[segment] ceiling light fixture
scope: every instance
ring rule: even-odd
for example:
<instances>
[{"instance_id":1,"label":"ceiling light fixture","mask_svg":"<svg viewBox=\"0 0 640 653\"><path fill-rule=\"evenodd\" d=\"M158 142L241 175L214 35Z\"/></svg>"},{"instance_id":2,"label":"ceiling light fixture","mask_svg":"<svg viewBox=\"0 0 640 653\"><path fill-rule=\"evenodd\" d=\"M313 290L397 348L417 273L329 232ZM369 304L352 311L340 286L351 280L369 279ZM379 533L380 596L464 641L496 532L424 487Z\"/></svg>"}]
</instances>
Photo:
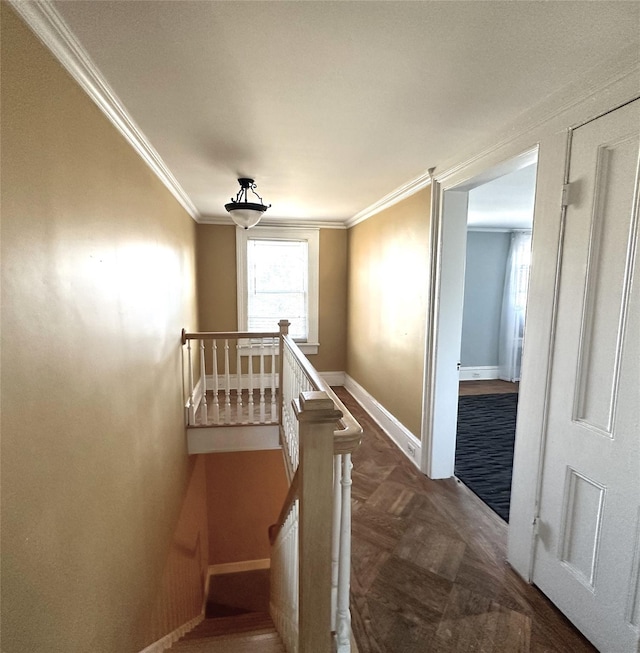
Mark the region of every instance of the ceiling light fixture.
<instances>
[{"instance_id":1,"label":"ceiling light fixture","mask_svg":"<svg viewBox=\"0 0 640 653\"><path fill-rule=\"evenodd\" d=\"M239 178L238 181L241 187L234 201L233 197L230 203L225 204L225 208L229 213L236 224L245 229L249 229L257 224L266 210L272 205L265 205L262 199L255 191L256 185L253 179L247 178ZM249 190L257 197L260 203L253 202L249 201L248 194Z\"/></svg>"}]
</instances>

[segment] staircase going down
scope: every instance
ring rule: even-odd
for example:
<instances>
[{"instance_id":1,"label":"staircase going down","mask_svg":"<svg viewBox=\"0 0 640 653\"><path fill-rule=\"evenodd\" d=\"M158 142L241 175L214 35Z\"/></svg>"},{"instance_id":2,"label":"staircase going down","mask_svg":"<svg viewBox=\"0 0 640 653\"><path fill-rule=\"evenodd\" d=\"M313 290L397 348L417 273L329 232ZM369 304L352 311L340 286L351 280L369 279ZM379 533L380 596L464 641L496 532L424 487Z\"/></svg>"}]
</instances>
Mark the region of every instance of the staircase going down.
<instances>
[{"instance_id":1,"label":"staircase going down","mask_svg":"<svg viewBox=\"0 0 640 653\"><path fill-rule=\"evenodd\" d=\"M182 653L285 653L285 649L269 614L269 570L255 570L251 571L213 576L208 594L204 620L172 646L168 651Z\"/></svg>"},{"instance_id":2,"label":"staircase going down","mask_svg":"<svg viewBox=\"0 0 640 653\"><path fill-rule=\"evenodd\" d=\"M189 653L285 653L285 649L269 615L265 613L246 613L229 617L207 618L170 648L170 652Z\"/></svg>"}]
</instances>

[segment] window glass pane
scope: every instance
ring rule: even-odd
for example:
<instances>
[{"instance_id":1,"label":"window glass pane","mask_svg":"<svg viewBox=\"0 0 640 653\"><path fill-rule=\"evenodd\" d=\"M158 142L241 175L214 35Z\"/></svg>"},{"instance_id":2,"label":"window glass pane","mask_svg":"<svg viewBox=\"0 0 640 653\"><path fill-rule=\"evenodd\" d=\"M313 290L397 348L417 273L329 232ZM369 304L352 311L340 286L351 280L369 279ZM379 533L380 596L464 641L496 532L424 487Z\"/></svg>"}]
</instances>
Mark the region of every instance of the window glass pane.
<instances>
[{"instance_id":1,"label":"window glass pane","mask_svg":"<svg viewBox=\"0 0 640 653\"><path fill-rule=\"evenodd\" d=\"M247 251L248 295L248 330L275 330L280 319L288 319L291 323L289 331L293 338L306 340L308 336L307 305L308 245L306 241L284 241L249 239Z\"/></svg>"}]
</instances>

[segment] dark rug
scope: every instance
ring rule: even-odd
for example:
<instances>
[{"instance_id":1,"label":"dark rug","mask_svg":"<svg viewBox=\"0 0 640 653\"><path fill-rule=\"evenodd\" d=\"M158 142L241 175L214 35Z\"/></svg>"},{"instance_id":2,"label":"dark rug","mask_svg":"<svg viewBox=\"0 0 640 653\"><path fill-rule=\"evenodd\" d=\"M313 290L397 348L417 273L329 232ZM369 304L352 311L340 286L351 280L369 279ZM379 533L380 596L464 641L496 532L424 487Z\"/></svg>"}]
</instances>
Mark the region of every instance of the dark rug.
<instances>
[{"instance_id":1,"label":"dark rug","mask_svg":"<svg viewBox=\"0 0 640 653\"><path fill-rule=\"evenodd\" d=\"M509 522L510 498L518 393L508 394L472 395L459 397L455 469L455 475L503 519Z\"/></svg>"}]
</instances>

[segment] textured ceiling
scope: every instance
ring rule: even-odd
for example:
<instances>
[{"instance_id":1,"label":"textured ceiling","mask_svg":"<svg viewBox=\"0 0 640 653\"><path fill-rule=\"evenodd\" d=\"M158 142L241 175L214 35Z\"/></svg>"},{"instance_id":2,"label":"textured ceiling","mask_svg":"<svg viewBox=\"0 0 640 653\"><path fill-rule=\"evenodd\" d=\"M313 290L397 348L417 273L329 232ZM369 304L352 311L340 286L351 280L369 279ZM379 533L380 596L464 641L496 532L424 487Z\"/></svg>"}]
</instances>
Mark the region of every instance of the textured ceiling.
<instances>
[{"instance_id":1,"label":"textured ceiling","mask_svg":"<svg viewBox=\"0 0 640 653\"><path fill-rule=\"evenodd\" d=\"M497 1L335 2L152 1L57 2L53 4L141 129L203 216L224 216L223 206L237 190L236 176L253 176L265 201L272 203L271 217L344 221L441 162L498 132L524 112L609 57L640 42L640 2Z\"/></svg>"}]
</instances>

